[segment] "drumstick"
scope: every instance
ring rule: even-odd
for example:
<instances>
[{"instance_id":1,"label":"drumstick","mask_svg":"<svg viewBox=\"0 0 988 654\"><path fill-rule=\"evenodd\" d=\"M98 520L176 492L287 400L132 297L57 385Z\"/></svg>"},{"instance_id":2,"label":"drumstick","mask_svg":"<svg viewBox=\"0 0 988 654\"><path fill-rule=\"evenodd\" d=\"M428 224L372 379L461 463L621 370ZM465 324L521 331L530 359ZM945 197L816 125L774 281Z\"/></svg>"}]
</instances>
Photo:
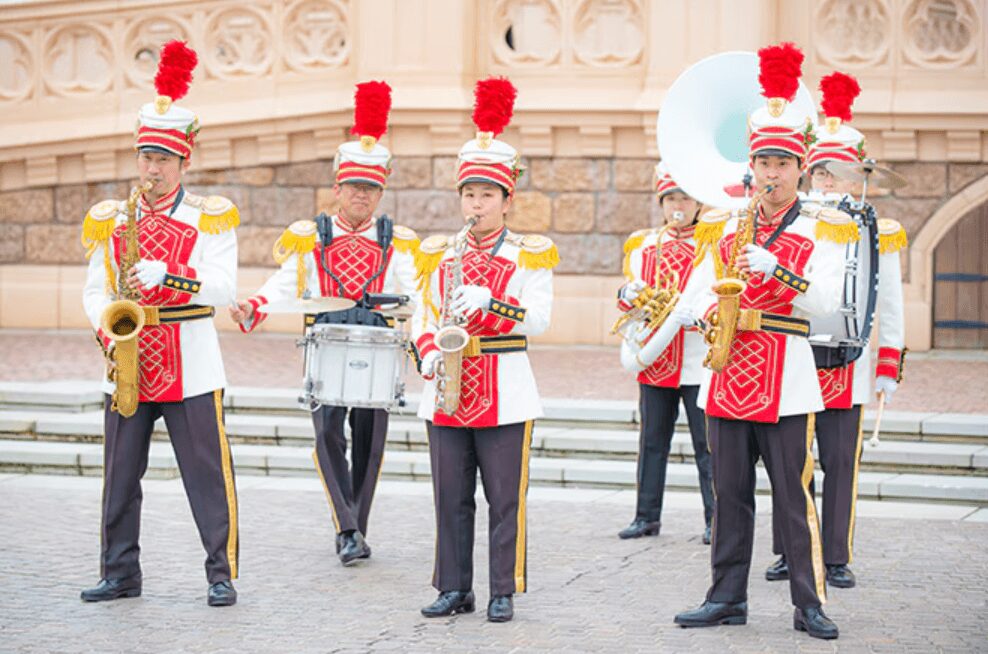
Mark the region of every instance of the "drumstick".
<instances>
[{"instance_id":1,"label":"drumstick","mask_svg":"<svg viewBox=\"0 0 988 654\"><path fill-rule=\"evenodd\" d=\"M885 404L886 400L886 392L882 390L878 393L879 401L878 411L872 436L869 441L869 446L874 447L879 444L879 432Z\"/></svg>"}]
</instances>

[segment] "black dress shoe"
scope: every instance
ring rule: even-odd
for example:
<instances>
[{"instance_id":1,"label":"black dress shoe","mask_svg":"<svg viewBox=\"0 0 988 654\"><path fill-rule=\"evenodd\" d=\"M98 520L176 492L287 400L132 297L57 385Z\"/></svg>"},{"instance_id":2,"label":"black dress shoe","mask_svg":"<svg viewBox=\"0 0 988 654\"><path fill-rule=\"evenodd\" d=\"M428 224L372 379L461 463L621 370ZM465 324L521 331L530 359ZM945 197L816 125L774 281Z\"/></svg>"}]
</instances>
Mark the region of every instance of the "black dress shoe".
<instances>
[{"instance_id":1,"label":"black dress shoe","mask_svg":"<svg viewBox=\"0 0 988 654\"><path fill-rule=\"evenodd\" d=\"M512 620L513 616L513 602L512 595L501 595L492 597L488 604L487 613L487 619L491 622L506 622Z\"/></svg>"},{"instance_id":2,"label":"black dress shoe","mask_svg":"<svg viewBox=\"0 0 988 654\"><path fill-rule=\"evenodd\" d=\"M660 528L660 522L650 522L640 518L636 518L629 526L619 532L619 538L626 539L639 538L643 536L655 536L659 534Z\"/></svg>"},{"instance_id":3,"label":"black dress shoe","mask_svg":"<svg viewBox=\"0 0 988 654\"><path fill-rule=\"evenodd\" d=\"M139 574L131 577L112 579L102 578L97 586L82 591L80 597L84 602L96 602L113 600L121 598L127 598L140 597L142 590L142 578Z\"/></svg>"},{"instance_id":4,"label":"black dress shoe","mask_svg":"<svg viewBox=\"0 0 988 654\"><path fill-rule=\"evenodd\" d=\"M360 559L368 559L371 555L371 549L364 539L363 535L359 531L355 531L343 536L343 544L339 553L339 557L343 565L347 566Z\"/></svg>"},{"instance_id":5,"label":"black dress shoe","mask_svg":"<svg viewBox=\"0 0 988 654\"><path fill-rule=\"evenodd\" d=\"M826 565L826 576L827 583L838 588L852 588L856 586L856 577L849 567L845 564L839 564L835 565Z\"/></svg>"},{"instance_id":6,"label":"black dress shoe","mask_svg":"<svg viewBox=\"0 0 988 654\"><path fill-rule=\"evenodd\" d=\"M475 597L473 592L469 590L467 591L448 591L440 592L436 600L431 604L421 609L421 614L428 618L441 617L453 615L459 613L472 613L475 609Z\"/></svg>"},{"instance_id":7,"label":"black dress shoe","mask_svg":"<svg viewBox=\"0 0 988 654\"><path fill-rule=\"evenodd\" d=\"M794 612L794 629L807 632L810 636L821 639L837 639L839 634L838 627L823 612L821 607L809 607L802 609L796 608Z\"/></svg>"},{"instance_id":8,"label":"black dress shoe","mask_svg":"<svg viewBox=\"0 0 988 654\"><path fill-rule=\"evenodd\" d=\"M729 603L705 601L699 608L683 612L675 616L674 622L684 628L693 627L708 627L720 625L744 625L747 621L747 602Z\"/></svg>"},{"instance_id":9,"label":"black dress shoe","mask_svg":"<svg viewBox=\"0 0 988 654\"><path fill-rule=\"evenodd\" d=\"M210 606L231 606L237 603L237 593L230 580L224 580L210 585L207 596L207 604Z\"/></svg>"},{"instance_id":10,"label":"black dress shoe","mask_svg":"<svg viewBox=\"0 0 988 654\"><path fill-rule=\"evenodd\" d=\"M789 570L787 561L785 556L783 554L777 561L772 564L766 569L765 576L768 581L772 581L785 580L789 579Z\"/></svg>"},{"instance_id":11,"label":"black dress shoe","mask_svg":"<svg viewBox=\"0 0 988 654\"><path fill-rule=\"evenodd\" d=\"M711 525L706 525L702 538L702 542L706 545L710 545L712 540L712 534Z\"/></svg>"}]
</instances>

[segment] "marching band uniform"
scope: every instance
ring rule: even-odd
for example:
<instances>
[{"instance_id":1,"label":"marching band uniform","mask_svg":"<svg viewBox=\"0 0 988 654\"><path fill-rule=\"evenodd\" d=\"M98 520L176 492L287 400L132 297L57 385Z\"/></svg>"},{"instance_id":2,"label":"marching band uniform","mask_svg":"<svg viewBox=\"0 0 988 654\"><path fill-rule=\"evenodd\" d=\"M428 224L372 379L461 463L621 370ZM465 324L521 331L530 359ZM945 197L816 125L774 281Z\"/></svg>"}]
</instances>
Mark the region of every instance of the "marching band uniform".
<instances>
[{"instance_id":1,"label":"marching band uniform","mask_svg":"<svg viewBox=\"0 0 988 654\"><path fill-rule=\"evenodd\" d=\"M871 397L871 347L865 346L859 358L846 366L817 369L825 409L816 415L816 433L821 467L824 473L822 511L823 556L828 584L838 587L854 587L856 579L848 566L852 559L858 472L862 449L862 407ZM905 231L897 221L881 218L878 222L879 240L877 311L879 319L879 364L875 370L877 388L893 392L901 375L902 354L904 350L904 315L899 250L906 245ZM809 150L807 169L830 162L857 162L864 159L864 137L859 131L842 122L851 119L850 105L860 88L852 78L836 73L820 81L824 96L823 106L827 121L816 130L820 138ZM786 579L788 568L783 552L780 520L773 514L773 551L781 556L765 573L769 580ZM817 224L817 233L844 245L861 239L855 224L849 225L850 230L835 230L825 219ZM824 205L815 209L820 216L832 213L842 196L835 194L822 195L810 192L808 199Z\"/></svg>"},{"instance_id":2,"label":"marching band uniform","mask_svg":"<svg viewBox=\"0 0 988 654\"><path fill-rule=\"evenodd\" d=\"M668 457L681 401L686 409L704 508L705 532L702 540L709 545L714 502L704 416L696 402L702 375L702 363L706 350L702 336L694 325L681 328L661 355L637 375L640 391L639 405L642 418L637 473L637 500L635 517L631 525L618 534L622 539L659 534ZM694 266L696 247L694 236L695 223L685 227L655 228L636 231L626 240L624 272L629 282L619 291L618 308L625 313L633 309L628 300L643 286L659 287L659 278L674 274L679 292L685 288ZM664 196L681 190L660 163L656 168L656 195L660 205Z\"/></svg>"},{"instance_id":3,"label":"marching band uniform","mask_svg":"<svg viewBox=\"0 0 988 654\"><path fill-rule=\"evenodd\" d=\"M82 593L82 599L92 602L141 595L139 531L142 499L141 480L147 466L149 446L155 420L163 415L188 498L207 555L205 567L209 585L209 605L235 604L237 594L230 582L238 576L238 513L233 464L224 425L223 392L226 382L216 330L211 319L217 306L226 306L236 293L238 210L226 197L201 197L189 193L180 185L151 205L143 195L136 207L140 256L137 272L152 271L153 282L141 276L144 287L139 300L146 322L138 337L139 402L135 413L127 418L111 408L115 384L105 380L105 447L101 532L101 584ZM163 46L159 73L155 80L160 96L140 109L135 149L165 152L188 160L200 126L194 113L171 103L184 96L187 83L167 86L170 77L190 78L197 56L178 41ZM114 298L120 279L121 242L126 221L126 201L106 200L89 209L82 231L89 262L83 298L85 311L105 352L115 345L101 326L101 315Z\"/></svg>"},{"instance_id":4,"label":"marching band uniform","mask_svg":"<svg viewBox=\"0 0 988 654\"><path fill-rule=\"evenodd\" d=\"M265 304L291 298L344 297L359 302L366 293L401 293L416 297L414 255L419 243L416 233L406 227L392 224L386 216L370 218L356 227L339 215L293 222L274 245L274 257L280 267L247 302L254 307L256 319L241 324L242 331L250 332L266 318ZM336 551L345 565L370 556L370 548L365 542L371 505L383 461L389 417L386 409L321 405L312 415L317 440L313 457L327 497L336 534ZM362 183L384 188L391 169L391 152L376 141L384 134L390 102L390 88L382 82L371 82L357 85L354 134L361 139L341 144L335 159L335 184ZM352 469L346 458L347 444L344 423L348 419L352 435ZM383 116L372 116L374 110L383 106ZM306 324L313 324L316 316L306 316Z\"/></svg>"},{"instance_id":5,"label":"marching band uniform","mask_svg":"<svg viewBox=\"0 0 988 654\"><path fill-rule=\"evenodd\" d=\"M730 359L720 372L706 372L698 400L706 414L716 497L712 551L712 584L702 607L676 615L676 623L688 628L747 622L747 585L754 534L755 488L755 462L762 457L773 489L773 513L781 515L784 550L791 567L790 591L794 609L794 627L821 638L837 638L837 628L821 611L825 590L817 515L809 486L814 467L811 445L814 414L823 407L812 351L807 340L810 316L828 314L838 308L842 255L836 244L815 239L815 224L796 199L770 216L757 206L752 244L745 249L753 270L740 297L739 327L730 346ZM750 156L788 154L805 161L808 133L805 116L783 102L795 96L799 79L766 81L766 61L773 57L793 57L797 72L803 56L791 43L759 51L763 73L760 78L770 106L756 110L749 118ZM714 248L695 271L683 296L708 321L717 304L710 285L723 275L735 237L739 218L723 211L706 214L696 232L699 246ZM845 213L834 218L836 222L851 221Z\"/></svg>"},{"instance_id":6,"label":"marching band uniform","mask_svg":"<svg viewBox=\"0 0 988 654\"><path fill-rule=\"evenodd\" d=\"M436 556L432 584L441 593L434 604L421 610L427 618L474 610L473 557L476 476L479 468L489 507L489 565L491 602L488 608L488 620L509 621L513 614L511 594L526 591L527 567L526 500L533 421L543 413L527 352L527 337L543 333L549 325L552 300L552 269L559 261L555 245L545 236L515 234L502 227L480 239L469 233L462 256L462 289L480 288L486 300L478 309L466 312L463 327L471 337L464 351L458 408L449 416L436 406L436 381L422 365L426 380L418 413L427 423L437 526ZM471 182L492 183L511 195L522 169L516 149L493 138L509 122L515 91L506 80L493 79L478 82L475 118L479 131L476 137L460 149L457 188ZM455 259L454 239L438 234L423 241L416 261L423 299L413 319L412 331L418 356L424 363L439 357L435 336L440 327L441 307L451 303L455 289L446 288L446 272ZM507 109L490 124L481 119L487 92L500 91L509 99Z\"/></svg>"}]
</instances>

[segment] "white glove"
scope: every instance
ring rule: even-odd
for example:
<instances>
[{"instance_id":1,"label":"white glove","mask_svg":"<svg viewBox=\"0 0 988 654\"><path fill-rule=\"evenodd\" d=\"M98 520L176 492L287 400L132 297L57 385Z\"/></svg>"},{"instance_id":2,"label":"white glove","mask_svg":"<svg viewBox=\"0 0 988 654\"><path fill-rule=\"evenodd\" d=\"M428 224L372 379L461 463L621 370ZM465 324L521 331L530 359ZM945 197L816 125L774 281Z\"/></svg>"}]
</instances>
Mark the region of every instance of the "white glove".
<instances>
[{"instance_id":1,"label":"white glove","mask_svg":"<svg viewBox=\"0 0 988 654\"><path fill-rule=\"evenodd\" d=\"M466 316L476 311L486 311L488 307L492 297L490 288L474 285L462 285L454 294L451 306L452 313L461 316Z\"/></svg>"},{"instance_id":2,"label":"white glove","mask_svg":"<svg viewBox=\"0 0 988 654\"><path fill-rule=\"evenodd\" d=\"M140 260L135 264L134 269L141 283L145 288L150 289L159 286L163 283L167 270L167 265L164 261Z\"/></svg>"},{"instance_id":3,"label":"white glove","mask_svg":"<svg viewBox=\"0 0 988 654\"><path fill-rule=\"evenodd\" d=\"M752 244L748 244L745 249L745 254L752 272L760 272L766 275L771 275L777 265L778 261L776 256L764 248Z\"/></svg>"},{"instance_id":4,"label":"white glove","mask_svg":"<svg viewBox=\"0 0 988 654\"><path fill-rule=\"evenodd\" d=\"M646 286L645 282L640 280L635 280L624 285L620 290L618 295L620 300L628 304L630 304L640 293Z\"/></svg>"},{"instance_id":5,"label":"white glove","mask_svg":"<svg viewBox=\"0 0 988 654\"><path fill-rule=\"evenodd\" d=\"M420 373L423 378L427 379L431 379L435 376L437 364L441 359L442 353L436 350L428 352L423 358L420 365Z\"/></svg>"},{"instance_id":6,"label":"white glove","mask_svg":"<svg viewBox=\"0 0 988 654\"><path fill-rule=\"evenodd\" d=\"M884 391L886 398L886 403L890 402L895 391L897 390L898 384L895 380L890 377L884 376L877 376L875 383L875 391L877 396Z\"/></svg>"},{"instance_id":7,"label":"white glove","mask_svg":"<svg viewBox=\"0 0 988 654\"><path fill-rule=\"evenodd\" d=\"M673 321L681 327L690 327L694 325L696 321L694 313L691 307L677 304L677 305L670 314L668 319Z\"/></svg>"}]
</instances>

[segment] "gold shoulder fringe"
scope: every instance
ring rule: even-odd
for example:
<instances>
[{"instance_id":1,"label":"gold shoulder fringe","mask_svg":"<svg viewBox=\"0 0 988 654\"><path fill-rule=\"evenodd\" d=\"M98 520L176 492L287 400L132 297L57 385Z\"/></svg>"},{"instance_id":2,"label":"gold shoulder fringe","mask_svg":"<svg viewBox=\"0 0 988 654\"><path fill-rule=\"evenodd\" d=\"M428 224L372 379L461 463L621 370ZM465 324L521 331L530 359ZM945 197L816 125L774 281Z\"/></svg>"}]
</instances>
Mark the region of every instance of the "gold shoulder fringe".
<instances>
[{"instance_id":1,"label":"gold shoulder fringe","mask_svg":"<svg viewBox=\"0 0 988 654\"><path fill-rule=\"evenodd\" d=\"M707 246L714 245L722 238L727 220L722 220L717 222L708 222L702 221L698 223L695 230L694 237L697 246Z\"/></svg>"},{"instance_id":2,"label":"gold shoulder fringe","mask_svg":"<svg viewBox=\"0 0 988 654\"><path fill-rule=\"evenodd\" d=\"M403 253L410 253L414 255L419 248L421 241L412 229L399 225L395 225L393 235L393 244L396 250Z\"/></svg>"},{"instance_id":3,"label":"gold shoulder fringe","mask_svg":"<svg viewBox=\"0 0 988 654\"><path fill-rule=\"evenodd\" d=\"M119 212L120 204L117 200L107 200L96 204L88 211L84 219L81 237L81 242L86 251L87 260L99 245L105 244L112 234L116 225L116 218Z\"/></svg>"},{"instance_id":4,"label":"gold shoulder fringe","mask_svg":"<svg viewBox=\"0 0 988 654\"><path fill-rule=\"evenodd\" d=\"M908 238L905 229L897 223L894 224L899 228L887 234L883 228L881 219L879 222L880 227L879 232L879 250L880 254L892 253L897 252L908 246Z\"/></svg>"},{"instance_id":5,"label":"gold shoulder fringe","mask_svg":"<svg viewBox=\"0 0 988 654\"><path fill-rule=\"evenodd\" d=\"M815 228L815 235L818 240L826 240L841 244L859 241L860 237L857 224L852 221L842 224L837 224L817 218Z\"/></svg>"},{"instance_id":6,"label":"gold shoulder fringe","mask_svg":"<svg viewBox=\"0 0 988 654\"><path fill-rule=\"evenodd\" d=\"M541 252L533 252L527 249L523 248L519 251L518 258L518 264L520 268L532 270L553 268L561 262L556 244L552 244L549 248Z\"/></svg>"},{"instance_id":7,"label":"gold shoulder fringe","mask_svg":"<svg viewBox=\"0 0 988 654\"><path fill-rule=\"evenodd\" d=\"M414 252L414 262L416 270L416 279L419 291L429 288L429 281L432 274L438 267L445 251L446 250L440 250L433 252L428 252L421 248L417 248Z\"/></svg>"},{"instance_id":8,"label":"gold shoulder fringe","mask_svg":"<svg viewBox=\"0 0 988 654\"><path fill-rule=\"evenodd\" d=\"M206 198L202 206L199 224L200 231L209 234L219 234L238 227L240 223L239 209L230 201L220 196L211 196Z\"/></svg>"},{"instance_id":9,"label":"gold shoulder fringe","mask_svg":"<svg viewBox=\"0 0 988 654\"><path fill-rule=\"evenodd\" d=\"M273 257L280 266L291 256L296 255L302 256L313 251L315 247L317 238L316 227L314 221L308 220L299 220L289 226L276 241L272 250Z\"/></svg>"}]
</instances>

